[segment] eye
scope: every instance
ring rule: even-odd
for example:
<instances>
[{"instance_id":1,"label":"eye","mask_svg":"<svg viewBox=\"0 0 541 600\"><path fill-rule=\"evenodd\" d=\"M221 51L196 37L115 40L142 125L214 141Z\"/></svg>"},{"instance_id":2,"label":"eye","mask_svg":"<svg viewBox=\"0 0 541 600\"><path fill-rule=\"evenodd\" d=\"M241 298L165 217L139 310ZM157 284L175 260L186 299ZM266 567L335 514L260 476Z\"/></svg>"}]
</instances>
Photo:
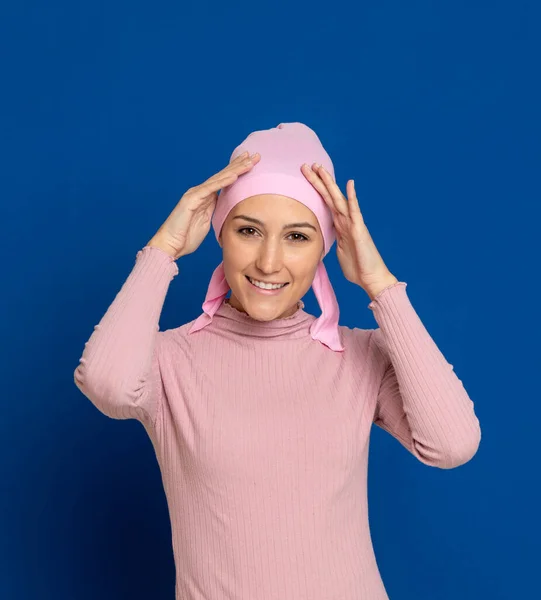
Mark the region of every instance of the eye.
<instances>
[{"instance_id":1,"label":"eye","mask_svg":"<svg viewBox=\"0 0 541 600\"><path fill-rule=\"evenodd\" d=\"M244 233L249 230L254 231L255 231L255 229L250 227L245 227L238 230L238 233L247 237L254 237L247 233Z\"/></svg>"},{"instance_id":2,"label":"eye","mask_svg":"<svg viewBox=\"0 0 541 600\"><path fill-rule=\"evenodd\" d=\"M249 231L256 231L254 228L250 227L245 227L238 230L238 233L246 237L253 237L253 235L244 232ZM292 241L299 242L309 241L309 239L305 235L300 233L295 232L288 235L291 236L300 236L301 239L295 239Z\"/></svg>"},{"instance_id":3,"label":"eye","mask_svg":"<svg viewBox=\"0 0 541 600\"><path fill-rule=\"evenodd\" d=\"M297 232L289 234L292 235L299 236L303 239L298 239L294 241L308 241L308 239L304 234L296 233Z\"/></svg>"}]
</instances>

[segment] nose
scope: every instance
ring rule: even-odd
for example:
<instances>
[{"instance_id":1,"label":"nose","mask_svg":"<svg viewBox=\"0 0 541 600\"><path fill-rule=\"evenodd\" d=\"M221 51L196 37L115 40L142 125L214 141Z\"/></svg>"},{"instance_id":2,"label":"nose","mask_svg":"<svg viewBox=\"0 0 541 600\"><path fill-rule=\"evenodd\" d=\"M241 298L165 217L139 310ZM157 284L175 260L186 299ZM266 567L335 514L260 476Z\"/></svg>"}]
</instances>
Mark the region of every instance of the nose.
<instances>
[{"instance_id":1,"label":"nose","mask_svg":"<svg viewBox=\"0 0 541 600\"><path fill-rule=\"evenodd\" d=\"M270 240L267 240L260 245L256 263L256 265L259 271L267 275L281 271L283 266L283 252L279 243L275 243Z\"/></svg>"}]
</instances>

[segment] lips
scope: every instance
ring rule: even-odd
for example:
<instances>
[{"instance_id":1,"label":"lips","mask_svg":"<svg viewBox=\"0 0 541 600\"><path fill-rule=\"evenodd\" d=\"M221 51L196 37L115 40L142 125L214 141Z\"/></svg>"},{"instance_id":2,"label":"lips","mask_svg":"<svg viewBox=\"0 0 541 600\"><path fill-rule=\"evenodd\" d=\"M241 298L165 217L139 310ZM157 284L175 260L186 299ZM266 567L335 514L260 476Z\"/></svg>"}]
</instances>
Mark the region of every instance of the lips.
<instances>
[{"instance_id":1,"label":"lips","mask_svg":"<svg viewBox=\"0 0 541 600\"><path fill-rule=\"evenodd\" d=\"M251 285L255 285L253 284L252 284L249 277L247 275L246 278ZM286 287L288 284L289 286L289 282L288 282L286 283L284 284L286 285L282 285L282 288ZM256 287L258 286L253 286ZM263 288L258 288L261 289ZM281 288L277 288L280 289L281 289ZM268 291L270 291L269 289Z\"/></svg>"}]
</instances>

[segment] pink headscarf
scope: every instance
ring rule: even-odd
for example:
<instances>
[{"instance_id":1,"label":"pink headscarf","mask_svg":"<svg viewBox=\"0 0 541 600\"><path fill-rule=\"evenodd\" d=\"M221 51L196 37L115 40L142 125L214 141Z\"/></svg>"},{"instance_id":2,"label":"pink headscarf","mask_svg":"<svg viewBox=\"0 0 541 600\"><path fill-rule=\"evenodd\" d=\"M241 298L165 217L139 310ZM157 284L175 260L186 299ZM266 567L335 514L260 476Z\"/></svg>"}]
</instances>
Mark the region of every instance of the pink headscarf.
<instances>
[{"instance_id":1,"label":"pink headscarf","mask_svg":"<svg viewBox=\"0 0 541 600\"><path fill-rule=\"evenodd\" d=\"M332 214L320 194L301 172L301 164L319 162L335 180L333 164L315 132L303 123L281 123L275 128L252 132L232 153L230 162L245 151L258 152L262 158L249 171L240 175L235 182L221 190L212 219L213 228L218 241L223 224L232 208L244 199L260 194L276 194L293 198L308 207L316 215L324 240L324 256L329 252L336 238ZM311 337L335 351L344 351L338 328L339 316L338 303L322 259L318 265L312 286L322 312L321 316L314 320L310 328ZM212 317L221 305L230 288L225 278L223 262L213 272L203 306L203 312L190 327L189 334L194 333L212 322Z\"/></svg>"}]
</instances>

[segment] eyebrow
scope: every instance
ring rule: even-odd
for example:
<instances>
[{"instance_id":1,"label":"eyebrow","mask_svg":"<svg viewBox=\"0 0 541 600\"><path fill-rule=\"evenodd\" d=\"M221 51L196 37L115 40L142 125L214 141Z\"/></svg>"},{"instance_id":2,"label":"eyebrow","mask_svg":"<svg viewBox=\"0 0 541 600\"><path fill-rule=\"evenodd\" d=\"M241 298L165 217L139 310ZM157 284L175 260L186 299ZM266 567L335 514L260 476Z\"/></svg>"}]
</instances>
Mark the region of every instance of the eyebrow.
<instances>
[{"instance_id":1,"label":"eyebrow","mask_svg":"<svg viewBox=\"0 0 541 600\"><path fill-rule=\"evenodd\" d=\"M282 229L283 230L291 228L310 228L317 232L317 229L311 224L307 222L299 222L297 223L291 223L283 226ZM238 219L243 219L250 222L257 224L264 227L264 223L258 219L244 215L238 215L234 217L233 216L233 220Z\"/></svg>"}]
</instances>

